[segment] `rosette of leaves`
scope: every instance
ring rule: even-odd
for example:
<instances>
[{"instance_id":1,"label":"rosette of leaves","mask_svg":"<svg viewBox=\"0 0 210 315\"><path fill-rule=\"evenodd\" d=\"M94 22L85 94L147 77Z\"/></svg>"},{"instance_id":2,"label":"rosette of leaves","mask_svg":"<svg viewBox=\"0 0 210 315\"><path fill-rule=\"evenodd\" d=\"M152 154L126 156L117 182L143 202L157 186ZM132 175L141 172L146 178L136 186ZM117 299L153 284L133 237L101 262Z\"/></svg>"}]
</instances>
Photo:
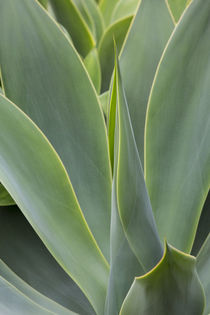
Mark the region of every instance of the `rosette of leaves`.
<instances>
[{"instance_id":1,"label":"rosette of leaves","mask_svg":"<svg viewBox=\"0 0 210 315\"><path fill-rule=\"evenodd\" d=\"M210 103L209 99L210 69L210 1L195 0L191 3L184 1L147 0L137 1L52 0L48 1L26 0L0 0L0 65L1 73L0 120L0 313L8 315L19 314L139 315L166 314L207 315L210 311L210 270L209 203L207 197L210 184ZM113 36L120 54L115 53Z\"/></svg>"}]
</instances>

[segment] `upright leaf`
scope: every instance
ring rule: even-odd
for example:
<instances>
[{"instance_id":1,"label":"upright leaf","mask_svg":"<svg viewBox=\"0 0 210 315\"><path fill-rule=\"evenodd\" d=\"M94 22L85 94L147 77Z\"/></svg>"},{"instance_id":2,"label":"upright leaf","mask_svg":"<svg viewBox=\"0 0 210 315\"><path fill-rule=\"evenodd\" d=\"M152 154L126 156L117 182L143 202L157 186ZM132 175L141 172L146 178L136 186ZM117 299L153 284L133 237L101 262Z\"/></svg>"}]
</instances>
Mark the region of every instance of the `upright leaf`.
<instances>
[{"instance_id":1,"label":"upright leaf","mask_svg":"<svg viewBox=\"0 0 210 315\"><path fill-rule=\"evenodd\" d=\"M58 156L43 134L21 110L2 96L0 96L0 180L16 202L47 248L62 267L75 281L87 296L97 313L99 315L103 314L108 274L108 269L107 264L98 247L85 221L68 177L66 172Z\"/></svg>"},{"instance_id":2,"label":"upright leaf","mask_svg":"<svg viewBox=\"0 0 210 315\"><path fill-rule=\"evenodd\" d=\"M61 158L69 175L85 217L100 247L108 259L109 254L111 187L111 175L109 162L107 137L103 114L94 89L89 79L86 71L77 53L61 30L36 1L20 0L0 0L0 26L1 30L0 37L0 61L6 94L11 99L25 112L30 116L41 129L53 145Z\"/></svg>"},{"instance_id":3,"label":"upright leaf","mask_svg":"<svg viewBox=\"0 0 210 315\"><path fill-rule=\"evenodd\" d=\"M0 207L0 257L8 267L30 286L51 300L58 302L56 303L49 302L53 305L58 303L67 308L81 315L91 315L96 314L87 299L77 285L61 267L51 255L17 206L12 207Z\"/></svg>"},{"instance_id":4,"label":"upright leaf","mask_svg":"<svg viewBox=\"0 0 210 315\"><path fill-rule=\"evenodd\" d=\"M58 20L65 28L69 33L74 44L79 53L84 57L88 54L88 53L93 47L95 43L91 33L87 25L79 11L72 0L49 0L54 11L55 15Z\"/></svg>"},{"instance_id":5,"label":"upright leaf","mask_svg":"<svg viewBox=\"0 0 210 315\"><path fill-rule=\"evenodd\" d=\"M123 228L119 215L119 211L118 204L116 186L117 160L115 157L114 174L112 190L112 205L111 228L111 242L110 265L110 271L109 284L107 294L105 314L108 315L114 315L119 314L120 309L123 301L135 277L135 276L143 274L143 270L141 266L136 257L132 251L130 247ZM114 137L115 139L115 155L118 156L119 144L118 146L119 137L118 135L119 131L117 127L115 132L116 110L117 103L116 68L112 86L112 91L110 108L109 125L109 130L110 150L114 144Z\"/></svg>"},{"instance_id":6,"label":"upright leaf","mask_svg":"<svg viewBox=\"0 0 210 315\"><path fill-rule=\"evenodd\" d=\"M105 25L109 25L112 13L115 6L119 0L101 0L99 4L99 6L104 18Z\"/></svg>"},{"instance_id":7,"label":"upright leaf","mask_svg":"<svg viewBox=\"0 0 210 315\"><path fill-rule=\"evenodd\" d=\"M198 274L204 289L206 298L206 303L205 308L204 315L209 315L210 311L210 234L209 234L199 253L197 257L197 268Z\"/></svg>"},{"instance_id":8,"label":"upright leaf","mask_svg":"<svg viewBox=\"0 0 210 315\"><path fill-rule=\"evenodd\" d=\"M84 60L84 64L88 72L93 83L95 87L97 92L100 93L101 83L101 71L99 59L98 52L96 48L93 48L89 53Z\"/></svg>"},{"instance_id":9,"label":"upright leaf","mask_svg":"<svg viewBox=\"0 0 210 315\"><path fill-rule=\"evenodd\" d=\"M159 232L163 240L165 236L174 247L190 253L194 239L201 211L209 189L210 179L210 148L209 144L210 132L209 119L210 115L209 96L210 72L210 61L209 57L210 45L210 1L194 0L178 25L168 45L160 64L156 77L150 99L147 117L146 134L146 155L145 159L146 181Z\"/></svg>"},{"instance_id":10,"label":"upright leaf","mask_svg":"<svg viewBox=\"0 0 210 315\"><path fill-rule=\"evenodd\" d=\"M141 0L128 0L130 1L124 0L119 0L114 9L112 14L111 21L112 23L117 20L125 17L131 15L135 15L135 13L137 9L138 5L139 5Z\"/></svg>"},{"instance_id":11,"label":"upright leaf","mask_svg":"<svg viewBox=\"0 0 210 315\"><path fill-rule=\"evenodd\" d=\"M99 57L101 66L102 76L102 86L101 88L102 92L103 92L109 89L111 77L114 69L114 39L115 41L119 52L121 49L127 32L133 16L129 16L117 21L109 26L104 33L99 44L98 51L99 49Z\"/></svg>"},{"instance_id":12,"label":"upright leaf","mask_svg":"<svg viewBox=\"0 0 210 315\"><path fill-rule=\"evenodd\" d=\"M185 254L168 245L166 245L164 256L156 267L148 273L138 278L136 278L123 304L120 315L126 315L130 314L141 315L149 315L153 314L160 315L166 314L175 315L179 314L202 315L204 308L204 297L203 290L195 269L195 258Z\"/></svg>"},{"instance_id":13,"label":"upright leaf","mask_svg":"<svg viewBox=\"0 0 210 315\"><path fill-rule=\"evenodd\" d=\"M157 231L150 202L145 184L143 172L134 137L131 123L127 104L118 67L116 62L116 67L115 71L116 75L116 104L117 118L118 138L115 143L118 147L115 156L117 166L117 170L115 174L116 190L116 195L119 211L119 213L126 236L131 247L143 268L143 269L147 271L154 267L161 258L163 253L161 243Z\"/></svg>"},{"instance_id":14,"label":"upright leaf","mask_svg":"<svg viewBox=\"0 0 210 315\"><path fill-rule=\"evenodd\" d=\"M120 64L122 72L122 76L125 88L126 95L128 102L131 119L136 142L140 157L143 165L144 155L144 138L145 118L147 105L149 94L157 66L165 46L174 26L170 14L166 5L165 0L142 0L125 42L120 59Z\"/></svg>"}]
</instances>

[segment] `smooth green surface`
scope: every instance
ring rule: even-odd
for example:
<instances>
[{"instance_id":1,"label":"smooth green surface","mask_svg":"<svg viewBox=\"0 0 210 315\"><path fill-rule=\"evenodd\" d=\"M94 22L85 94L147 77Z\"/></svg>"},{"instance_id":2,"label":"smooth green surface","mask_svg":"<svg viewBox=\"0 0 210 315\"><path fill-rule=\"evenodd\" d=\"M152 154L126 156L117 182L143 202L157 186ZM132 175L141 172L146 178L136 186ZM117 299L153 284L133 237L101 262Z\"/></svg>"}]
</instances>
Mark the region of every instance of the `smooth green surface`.
<instances>
[{"instance_id":1,"label":"smooth green surface","mask_svg":"<svg viewBox=\"0 0 210 315\"><path fill-rule=\"evenodd\" d=\"M15 204L14 200L12 198L2 184L0 182L0 206L13 205Z\"/></svg>"},{"instance_id":2,"label":"smooth green surface","mask_svg":"<svg viewBox=\"0 0 210 315\"><path fill-rule=\"evenodd\" d=\"M161 258L163 253L163 251L154 219L153 214L144 179L144 176L135 141L134 137L127 104L123 88L119 69L116 62L115 71L116 79L116 105L117 123L116 128L119 128L117 141L114 142L118 147L118 152L115 151L116 166L117 170L115 174L116 190L119 213L125 233L129 243L139 262L145 271L147 271L154 267Z\"/></svg>"},{"instance_id":3,"label":"smooth green surface","mask_svg":"<svg viewBox=\"0 0 210 315\"><path fill-rule=\"evenodd\" d=\"M96 314L87 299L79 288L71 278L65 272L51 255L17 206L11 207L0 207L0 256L4 263L23 280L29 285L40 293L53 300L66 308L71 310L81 315L91 315ZM61 308L60 312L65 310Z\"/></svg>"},{"instance_id":4,"label":"smooth green surface","mask_svg":"<svg viewBox=\"0 0 210 315\"><path fill-rule=\"evenodd\" d=\"M114 9L112 14L111 21L112 23L117 20L130 15L134 15L141 0L128 0L130 1L124 0L119 0Z\"/></svg>"},{"instance_id":5,"label":"smooth green surface","mask_svg":"<svg viewBox=\"0 0 210 315\"><path fill-rule=\"evenodd\" d=\"M209 234L199 253L197 257L197 268L198 274L204 289L206 297L206 304L205 308L204 315L209 315L210 313L210 234Z\"/></svg>"},{"instance_id":6,"label":"smooth green surface","mask_svg":"<svg viewBox=\"0 0 210 315\"><path fill-rule=\"evenodd\" d=\"M88 15L91 23L92 29L95 39L96 43L98 43L102 35L104 28L104 23L103 19L102 14L98 6L95 1L96 0L76 0L77 4L79 1L79 6L81 10L81 14L82 12L84 15L84 17Z\"/></svg>"},{"instance_id":7,"label":"smooth green surface","mask_svg":"<svg viewBox=\"0 0 210 315\"><path fill-rule=\"evenodd\" d=\"M0 39L0 62L6 95L11 99L25 112L31 117L44 133L50 141L61 158L69 175L81 207L89 226L105 256L108 258L109 254L111 193L111 171L109 162L107 137L103 114L95 91L84 67L74 48L60 29L35 0L20 0L0 0L0 26L1 30Z\"/></svg>"},{"instance_id":8,"label":"smooth green surface","mask_svg":"<svg viewBox=\"0 0 210 315\"><path fill-rule=\"evenodd\" d=\"M51 312L35 303L30 299L28 298L18 290L11 284L3 278L0 275L0 313L6 315L15 315L13 314L22 315L38 315L36 314L43 315L56 315L56 313L52 312Z\"/></svg>"},{"instance_id":9,"label":"smooth green surface","mask_svg":"<svg viewBox=\"0 0 210 315\"><path fill-rule=\"evenodd\" d=\"M69 33L76 48L81 55L85 57L95 44L94 40L90 31L85 21L77 8L72 0L49 0L54 11L55 15L57 19L66 29Z\"/></svg>"},{"instance_id":10,"label":"smooth green surface","mask_svg":"<svg viewBox=\"0 0 210 315\"><path fill-rule=\"evenodd\" d=\"M109 95L109 91L105 92L103 94L99 95L99 98L102 109L107 119L108 115L108 105Z\"/></svg>"},{"instance_id":11,"label":"smooth green surface","mask_svg":"<svg viewBox=\"0 0 210 315\"><path fill-rule=\"evenodd\" d=\"M188 3L188 0L165 0L168 2L169 8L171 12L171 14L172 14L175 21L177 23L179 19L182 14Z\"/></svg>"},{"instance_id":12,"label":"smooth green surface","mask_svg":"<svg viewBox=\"0 0 210 315\"><path fill-rule=\"evenodd\" d=\"M127 99L134 133L137 146L142 164L143 166L144 152L144 136L145 118L147 105L149 94L157 66L165 46L174 26L166 4L164 0L142 0L125 42L120 59L120 65Z\"/></svg>"},{"instance_id":13,"label":"smooth green surface","mask_svg":"<svg viewBox=\"0 0 210 315\"><path fill-rule=\"evenodd\" d=\"M111 228L111 242L110 265L110 272L109 283L106 302L105 315L114 315L119 314L120 309L123 301L135 277L135 276L143 274L143 269L132 251L130 247L120 220L116 187L117 170L118 162L115 157L113 169L114 168L112 192L112 205ZM110 150L114 145L113 149L116 157L118 155L119 147L118 143L119 141L118 128L115 129L117 95L116 86L116 68L112 86L112 94L110 98L110 103L109 107L111 107L109 119L109 130ZM115 147L114 144L114 139L115 141Z\"/></svg>"},{"instance_id":14,"label":"smooth green surface","mask_svg":"<svg viewBox=\"0 0 210 315\"><path fill-rule=\"evenodd\" d=\"M126 315L130 314L141 315L149 315L153 314L158 315L168 314L173 315L183 314L190 315L202 315L204 307L204 297L203 290L195 269L195 258L185 254L168 245L166 245L164 256L156 267L148 273L141 277L136 278L123 304L120 315Z\"/></svg>"},{"instance_id":15,"label":"smooth green surface","mask_svg":"<svg viewBox=\"0 0 210 315\"><path fill-rule=\"evenodd\" d=\"M31 300L42 308L43 308L53 313L63 315L76 315L76 313L72 312L71 311L64 308L58 304L51 300L47 298L29 286L10 269L6 266L2 260L0 260L0 277L2 277L23 294L29 299ZM10 307L8 307L12 313L12 309L15 314L16 314L13 308L9 306ZM39 312L38 308L36 312ZM11 295L8 296L11 297ZM1 305L0 308L1 310Z\"/></svg>"},{"instance_id":16,"label":"smooth green surface","mask_svg":"<svg viewBox=\"0 0 210 315\"><path fill-rule=\"evenodd\" d=\"M146 181L159 232L162 239L166 237L169 243L182 251L190 252L192 247L200 215L209 189L210 179L210 148L209 144L210 134L210 126L209 121L210 111L209 100L210 66L209 52L210 48L210 1L194 0L188 9L176 29L171 39L160 64L151 95L147 114L145 159Z\"/></svg>"},{"instance_id":17,"label":"smooth green surface","mask_svg":"<svg viewBox=\"0 0 210 315\"><path fill-rule=\"evenodd\" d=\"M101 71L99 59L98 52L96 48L93 48L89 53L84 60L84 64L88 72L97 92L100 93L101 81Z\"/></svg>"},{"instance_id":18,"label":"smooth green surface","mask_svg":"<svg viewBox=\"0 0 210 315\"><path fill-rule=\"evenodd\" d=\"M102 76L102 89L101 87L102 92L103 92L109 89L111 77L114 67L114 40L115 40L119 53L121 49L127 32L132 19L132 16L128 16L130 17L127 17L117 21L109 26L106 30L99 44L98 51L99 49L99 57L101 66Z\"/></svg>"},{"instance_id":19,"label":"smooth green surface","mask_svg":"<svg viewBox=\"0 0 210 315\"><path fill-rule=\"evenodd\" d=\"M110 22L112 13L114 9L114 8L118 2L120 0L101 0L99 4L100 9L102 13L104 20L106 26L108 26Z\"/></svg>"},{"instance_id":20,"label":"smooth green surface","mask_svg":"<svg viewBox=\"0 0 210 315\"><path fill-rule=\"evenodd\" d=\"M0 103L0 180L11 195L37 233L51 253L62 266L65 271L73 278L87 296L97 313L99 315L103 314L107 282L108 278L108 269L107 264L89 230L80 209L66 172L58 156L48 141L32 121L16 106L11 103L1 95Z\"/></svg>"}]
</instances>

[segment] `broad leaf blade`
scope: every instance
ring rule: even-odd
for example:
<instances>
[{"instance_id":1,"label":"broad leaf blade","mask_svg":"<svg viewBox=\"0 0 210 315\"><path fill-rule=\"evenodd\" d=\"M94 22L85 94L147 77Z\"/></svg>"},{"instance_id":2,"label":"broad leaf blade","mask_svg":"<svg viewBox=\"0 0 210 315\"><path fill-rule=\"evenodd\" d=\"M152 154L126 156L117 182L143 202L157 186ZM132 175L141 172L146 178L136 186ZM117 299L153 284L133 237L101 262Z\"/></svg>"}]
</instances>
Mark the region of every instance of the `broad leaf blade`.
<instances>
[{"instance_id":1,"label":"broad leaf blade","mask_svg":"<svg viewBox=\"0 0 210 315\"><path fill-rule=\"evenodd\" d=\"M121 19L127 16L134 15L141 0L128 0L130 1L124 0L119 0L114 9L112 14L111 21L112 23L117 20L120 19Z\"/></svg>"},{"instance_id":2,"label":"broad leaf blade","mask_svg":"<svg viewBox=\"0 0 210 315\"><path fill-rule=\"evenodd\" d=\"M0 39L0 61L2 69L2 74L6 95L18 105L40 128L50 141L61 158L69 175L81 207L88 224L105 256L108 258L109 254L110 222L111 186L111 173L109 161L107 137L103 114L94 89L89 79L85 68L75 50L62 31L40 6L35 0L10 0L6 1L0 0L0 26L1 30Z\"/></svg>"},{"instance_id":3,"label":"broad leaf blade","mask_svg":"<svg viewBox=\"0 0 210 315\"><path fill-rule=\"evenodd\" d=\"M11 195L37 233L51 253L63 268L75 281L85 293L96 311L99 315L103 313L108 275L108 268L106 262L86 224L75 195L62 163L50 144L41 132L21 110L2 96L0 98L0 180Z\"/></svg>"},{"instance_id":4,"label":"broad leaf blade","mask_svg":"<svg viewBox=\"0 0 210 315\"><path fill-rule=\"evenodd\" d=\"M88 53L94 46L94 40L90 31L82 16L72 0L49 0L54 11L56 17L60 23L64 26L69 33L74 44L79 53L84 57L88 54Z\"/></svg>"},{"instance_id":5,"label":"broad leaf blade","mask_svg":"<svg viewBox=\"0 0 210 315\"><path fill-rule=\"evenodd\" d=\"M179 314L202 315L204 308L204 293L195 269L195 258L185 254L166 244L165 254L157 266L148 273L141 277L136 278L123 304L120 315L126 315L130 314L141 315L149 315L154 314L161 315L166 314L175 315Z\"/></svg>"},{"instance_id":6,"label":"broad leaf blade","mask_svg":"<svg viewBox=\"0 0 210 315\"><path fill-rule=\"evenodd\" d=\"M96 314L85 296L73 280L65 272L51 255L19 209L16 207L0 207L0 256L4 263L23 280L33 288L50 299L81 315L91 315Z\"/></svg>"},{"instance_id":7,"label":"broad leaf blade","mask_svg":"<svg viewBox=\"0 0 210 315\"><path fill-rule=\"evenodd\" d=\"M112 74L114 69L114 39L115 41L119 52L121 49L127 32L133 16L129 16L129 17L124 18L115 22L108 27L104 33L99 44L98 51L99 49L99 57L101 65L102 77L102 92L103 92L109 89L111 77Z\"/></svg>"},{"instance_id":8,"label":"broad leaf blade","mask_svg":"<svg viewBox=\"0 0 210 315\"><path fill-rule=\"evenodd\" d=\"M165 0L142 0L125 42L120 59L120 63L125 90L127 99L134 133L137 146L142 164L144 159L144 138L145 118L147 105L149 94L157 66L165 46L174 26L170 14L166 5Z\"/></svg>"},{"instance_id":9,"label":"broad leaf blade","mask_svg":"<svg viewBox=\"0 0 210 315\"><path fill-rule=\"evenodd\" d=\"M103 15L104 19L105 25L109 25L111 18L112 13L114 8L118 2L120 0L101 0L99 4L99 6Z\"/></svg>"},{"instance_id":10,"label":"broad leaf blade","mask_svg":"<svg viewBox=\"0 0 210 315\"><path fill-rule=\"evenodd\" d=\"M115 158L117 161L117 170L115 175L117 200L118 203L119 213L126 236L131 247L143 268L143 269L147 271L154 267L161 258L163 253L163 251L155 223L151 206L144 179L144 176L134 137L127 104L118 67L116 62L115 70L116 80L116 105L117 123L116 128L119 128L117 141L114 142L118 147L118 152L116 152Z\"/></svg>"},{"instance_id":11,"label":"broad leaf blade","mask_svg":"<svg viewBox=\"0 0 210 315\"><path fill-rule=\"evenodd\" d=\"M194 0L187 10L177 27L168 45L159 67L150 99L147 118L146 133L146 155L145 159L146 181L159 232L162 240L165 236L174 247L190 253L194 239L201 211L209 189L210 177L210 148L209 144L210 130L209 119L210 115L209 96L210 72L210 62L209 58L210 44L209 38L210 34L210 1Z\"/></svg>"},{"instance_id":12,"label":"broad leaf blade","mask_svg":"<svg viewBox=\"0 0 210 315\"><path fill-rule=\"evenodd\" d=\"M204 289L206 297L206 303L205 308L204 315L209 315L210 311L210 234L209 234L200 251L197 257L197 268L198 274Z\"/></svg>"}]
</instances>

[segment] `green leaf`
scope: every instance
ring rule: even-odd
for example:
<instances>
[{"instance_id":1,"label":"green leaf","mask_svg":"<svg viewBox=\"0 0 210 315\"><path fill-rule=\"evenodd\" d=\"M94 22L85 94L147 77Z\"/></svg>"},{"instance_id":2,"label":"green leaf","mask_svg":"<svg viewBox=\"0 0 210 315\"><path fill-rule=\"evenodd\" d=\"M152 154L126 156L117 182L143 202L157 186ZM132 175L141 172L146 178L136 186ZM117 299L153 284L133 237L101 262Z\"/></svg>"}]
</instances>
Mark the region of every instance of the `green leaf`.
<instances>
[{"instance_id":1,"label":"green leaf","mask_svg":"<svg viewBox=\"0 0 210 315\"><path fill-rule=\"evenodd\" d=\"M38 0L41 5L45 8L47 8L48 0Z\"/></svg>"},{"instance_id":2,"label":"green leaf","mask_svg":"<svg viewBox=\"0 0 210 315\"><path fill-rule=\"evenodd\" d=\"M118 2L120 0L101 0L99 4L99 6L103 16L106 27L107 26L110 24L111 16L115 6Z\"/></svg>"},{"instance_id":3,"label":"green leaf","mask_svg":"<svg viewBox=\"0 0 210 315\"><path fill-rule=\"evenodd\" d=\"M145 163L146 181L159 232L162 239L166 237L171 244L182 251L190 252L194 239L201 211L209 189L210 179L210 148L209 144L210 130L209 118L210 114L209 97L210 71L210 61L209 57L210 45L209 37L210 33L210 1L194 0L176 28L161 61L154 83L148 107L146 131Z\"/></svg>"},{"instance_id":4,"label":"green leaf","mask_svg":"<svg viewBox=\"0 0 210 315\"><path fill-rule=\"evenodd\" d=\"M187 0L167 0L169 6L169 10L170 10L176 24L179 21L180 17L181 16L189 1Z\"/></svg>"},{"instance_id":5,"label":"green leaf","mask_svg":"<svg viewBox=\"0 0 210 315\"><path fill-rule=\"evenodd\" d=\"M117 169L117 158L113 161L114 163L114 169L112 197L112 205L111 228L111 235L110 274L108 290L107 294L105 314L108 315L114 315L119 314L120 309L123 301L136 275L140 275L143 274L143 270L141 266L136 257L132 251L126 238L124 230L120 219L119 214L117 195L116 187ZM116 117L115 113L117 104L116 69L115 70L115 74L113 79L111 101L110 107L109 128L109 136L113 136L113 140L110 144L110 150L113 144L114 147L114 136L117 143L119 138L118 134L119 130L118 129L114 130ZM117 155L119 148L118 144L116 144L114 149L116 150L115 155Z\"/></svg>"},{"instance_id":6,"label":"green leaf","mask_svg":"<svg viewBox=\"0 0 210 315\"><path fill-rule=\"evenodd\" d=\"M71 311L64 308L58 304L51 300L47 298L32 288L28 285L11 270L7 267L1 259L0 260L0 277L4 278L10 285L10 286L14 286L15 289L20 292L27 297L26 300L30 299L32 301L38 306L40 306L36 308L38 313L39 307L43 308L49 311L50 314L71 315L76 315L76 313L72 312ZM17 306L16 303L12 308L11 306L7 307L10 309L11 314L15 314L11 312L13 311L14 313L13 307L18 307ZM24 308L23 306L22 312L24 312ZM11 298L11 295L9 295L9 298ZM1 308L1 303L0 305L0 310ZM14 289L13 292L15 291Z\"/></svg>"},{"instance_id":7,"label":"green leaf","mask_svg":"<svg viewBox=\"0 0 210 315\"><path fill-rule=\"evenodd\" d=\"M109 91L107 91L100 95L99 96L100 103L103 110L103 112L107 119L108 115L108 105L109 95Z\"/></svg>"},{"instance_id":8,"label":"green leaf","mask_svg":"<svg viewBox=\"0 0 210 315\"><path fill-rule=\"evenodd\" d=\"M136 146L129 114L127 103L125 97L120 74L116 61L115 71L116 89L115 93L116 97L116 105L117 123L116 128L119 128L118 135L114 145L118 147L118 152L115 148L115 154L114 158L117 164L117 170L115 174L116 190L119 213L125 233L131 248L145 271L147 271L154 267L161 258L163 253L163 251L156 227L150 202L145 184L143 171Z\"/></svg>"},{"instance_id":9,"label":"green leaf","mask_svg":"<svg viewBox=\"0 0 210 315\"><path fill-rule=\"evenodd\" d=\"M81 315L91 315L96 314L85 296L73 280L65 272L51 255L24 216L18 208L15 206L13 207L0 207L0 257L20 278L33 288L50 299Z\"/></svg>"},{"instance_id":10,"label":"green leaf","mask_svg":"<svg viewBox=\"0 0 210 315\"><path fill-rule=\"evenodd\" d=\"M109 89L110 82L112 73L114 68L114 43L113 38L116 42L116 46L117 44L118 51L120 51L130 24L132 20L132 16L128 17L121 19L123 20L119 20L109 26L106 30L99 44L98 51L99 49L99 57L101 66L102 76L102 89L101 87L102 92L103 92Z\"/></svg>"},{"instance_id":11,"label":"green leaf","mask_svg":"<svg viewBox=\"0 0 210 315\"><path fill-rule=\"evenodd\" d=\"M120 315L126 315L130 314L141 315L149 315L153 314L160 315L166 314L175 315L179 314L202 315L204 307L204 297L203 290L196 272L195 265L195 258L185 254L166 244L165 252L163 257L157 266L148 273L138 278L136 278L123 304Z\"/></svg>"},{"instance_id":12,"label":"green leaf","mask_svg":"<svg viewBox=\"0 0 210 315\"><path fill-rule=\"evenodd\" d=\"M1 30L0 37L0 62L6 95L18 105L40 128L50 141L61 158L69 175L79 202L89 226L105 256L109 257L110 222L111 204L111 173L109 161L107 134L103 114L95 91L80 58L62 31L35 0L9 0L0 2L0 26Z\"/></svg>"},{"instance_id":13,"label":"green leaf","mask_svg":"<svg viewBox=\"0 0 210 315\"><path fill-rule=\"evenodd\" d=\"M93 48L89 53L84 60L84 64L88 72L97 92L100 93L101 81L101 71L99 59L98 52L96 48Z\"/></svg>"},{"instance_id":14,"label":"green leaf","mask_svg":"<svg viewBox=\"0 0 210 315\"><path fill-rule=\"evenodd\" d=\"M197 257L197 268L198 274L204 289L206 297L206 303L205 308L204 315L209 315L210 311L210 232L200 251Z\"/></svg>"},{"instance_id":15,"label":"green leaf","mask_svg":"<svg viewBox=\"0 0 210 315\"><path fill-rule=\"evenodd\" d=\"M88 16L89 21L91 24L91 28L95 38L96 43L98 43L103 33L104 27L104 23L103 19L102 14L98 6L95 1L96 0L84 0L86 1L80 0L74 0L75 4L77 5L80 10L80 11L84 18L88 19L87 18Z\"/></svg>"},{"instance_id":16,"label":"green leaf","mask_svg":"<svg viewBox=\"0 0 210 315\"><path fill-rule=\"evenodd\" d=\"M15 203L11 196L10 195L1 183L0 184L0 206L12 205L16 204Z\"/></svg>"},{"instance_id":17,"label":"green leaf","mask_svg":"<svg viewBox=\"0 0 210 315\"><path fill-rule=\"evenodd\" d=\"M142 0L125 42L120 59L120 63L126 95L128 102L131 119L136 142L142 164L143 166L144 154L144 138L145 118L147 105L149 94L157 66L165 46L174 26L172 20L165 2L165 0Z\"/></svg>"},{"instance_id":18,"label":"green leaf","mask_svg":"<svg viewBox=\"0 0 210 315\"><path fill-rule=\"evenodd\" d=\"M124 0L119 0L114 9L112 14L111 21L112 23L117 20L126 17L126 16L135 15L135 13L139 4L140 4L141 0L128 0L130 1Z\"/></svg>"},{"instance_id":19,"label":"green leaf","mask_svg":"<svg viewBox=\"0 0 210 315\"><path fill-rule=\"evenodd\" d=\"M84 57L87 55L90 50L94 47L95 43L91 33L87 25L79 11L72 0L49 0L54 11L55 15L58 20L66 29L69 33L76 48L80 54Z\"/></svg>"},{"instance_id":20,"label":"green leaf","mask_svg":"<svg viewBox=\"0 0 210 315\"><path fill-rule=\"evenodd\" d=\"M103 313L108 275L108 269L107 264L98 247L85 221L68 177L66 172L58 156L50 144L45 137L32 121L16 106L10 102L4 97L0 95L0 180L16 202L19 207L50 252L62 267L81 288L99 315Z\"/></svg>"},{"instance_id":21,"label":"green leaf","mask_svg":"<svg viewBox=\"0 0 210 315\"><path fill-rule=\"evenodd\" d=\"M35 303L18 290L10 283L2 277L0 275L0 286L1 290L0 299L0 312L1 314L10 315L15 315L13 314L22 315L38 315L36 314L43 315L56 315L55 313L51 312Z\"/></svg>"}]
</instances>

